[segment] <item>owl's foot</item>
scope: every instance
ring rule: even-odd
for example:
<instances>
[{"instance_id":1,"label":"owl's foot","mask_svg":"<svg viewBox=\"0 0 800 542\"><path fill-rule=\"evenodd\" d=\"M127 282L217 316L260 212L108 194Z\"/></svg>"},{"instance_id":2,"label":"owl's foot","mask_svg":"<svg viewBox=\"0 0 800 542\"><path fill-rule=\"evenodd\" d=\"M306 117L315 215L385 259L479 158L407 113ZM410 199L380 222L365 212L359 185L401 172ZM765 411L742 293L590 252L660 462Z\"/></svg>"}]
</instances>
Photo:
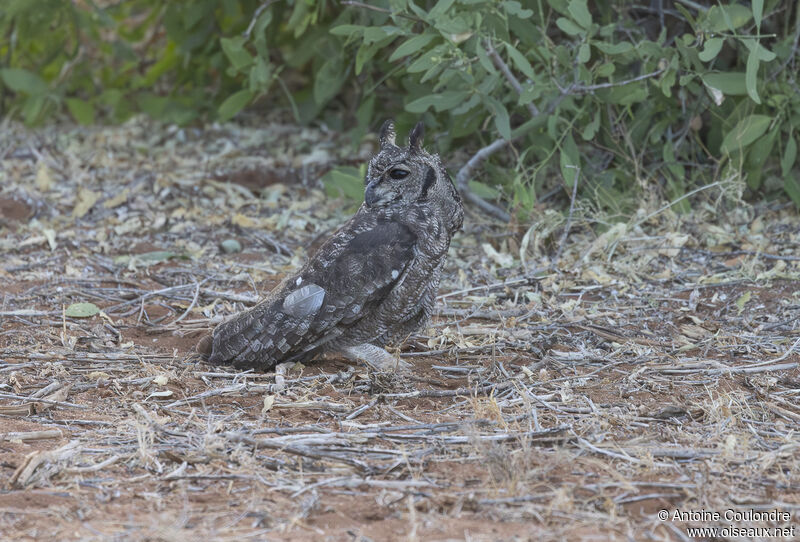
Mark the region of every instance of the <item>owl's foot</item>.
<instances>
[{"instance_id":1,"label":"owl's foot","mask_svg":"<svg viewBox=\"0 0 800 542\"><path fill-rule=\"evenodd\" d=\"M346 347L341 350L342 354L352 361L365 363L377 371L386 372L394 371L399 372L407 372L411 370L412 365L391 354L382 348L372 344L366 343L358 345Z\"/></svg>"}]
</instances>

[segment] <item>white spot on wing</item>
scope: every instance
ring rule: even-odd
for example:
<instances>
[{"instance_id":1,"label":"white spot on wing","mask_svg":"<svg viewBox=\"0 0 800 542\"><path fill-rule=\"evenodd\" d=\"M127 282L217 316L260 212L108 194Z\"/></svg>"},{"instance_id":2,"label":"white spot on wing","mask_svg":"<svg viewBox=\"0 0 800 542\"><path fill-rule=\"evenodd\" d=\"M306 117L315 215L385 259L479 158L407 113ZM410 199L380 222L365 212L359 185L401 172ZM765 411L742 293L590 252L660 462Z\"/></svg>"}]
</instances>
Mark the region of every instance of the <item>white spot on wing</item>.
<instances>
[{"instance_id":1,"label":"white spot on wing","mask_svg":"<svg viewBox=\"0 0 800 542\"><path fill-rule=\"evenodd\" d=\"M325 295L325 290L316 284L310 283L289 294L285 299L282 307L284 312L289 315L298 318L303 318L316 313L322 305Z\"/></svg>"},{"instance_id":2,"label":"white spot on wing","mask_svg":"<svg viewBox=\"0 0 800 542\"><path fill-rule=\"evenodd\" d=\"M399 275L399 271L397 270L392 270L391 272L391 276L393 280L397 278Z\"/></svg>"},{"instance_id":3,"label":"white spot on wing","mask_svg":"<svg viewBox=\"0 0 800 542\"><path fill-rule=\"evenodd\" d=\"M298 286L300 286L302 282L302 277L298 277L295 283Z\"/></svg>"}]
</instances>

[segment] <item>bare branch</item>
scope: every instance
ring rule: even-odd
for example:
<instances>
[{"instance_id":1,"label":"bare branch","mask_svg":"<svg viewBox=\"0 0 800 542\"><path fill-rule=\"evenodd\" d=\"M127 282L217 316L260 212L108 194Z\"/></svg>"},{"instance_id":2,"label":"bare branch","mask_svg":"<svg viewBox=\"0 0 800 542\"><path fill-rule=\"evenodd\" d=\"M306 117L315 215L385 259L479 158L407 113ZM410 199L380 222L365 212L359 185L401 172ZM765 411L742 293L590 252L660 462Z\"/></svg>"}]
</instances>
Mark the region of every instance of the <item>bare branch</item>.
<instances>
[{"instance_id":1,"label":"bare branch","mask_svg":"<svg viewBox=\"0 0 800 542\"><path fill-rule=\"evenodd\" d=\"M255 11L248 27L243 34L243 37L248 40L258 19L265 9L278 0L268 0L260 5Z\"/></svg>"},{"instance_id":2,"label":"bare branch","mask_svg":"<svg viewBox=\"0 0 800 542\"><path fill-rule=\"evenodd\" d=\"M475 169L490 156L507 145L510 141L499 139L477 151L473 156L459 171L456 178L458 188L466 200L477 206L486 213L505 222L510 221L510 215L503 209L486 201L470 191L468 185L469 178ZM518 94L522 94L523 90L522 85L502 58L489 40L486 40L486 50L493 62L503 74L506 79ZM525 105L532 117L539 117L540 111L532 102ZM552 111L564 97L559 97L548 109Z\"/></svg>"},{"instance_id":3,"label":"bare branch","mask_svg":"<svg viewBox=\"0 0 800 542\"><path fill-rule=\"evenodd\" d=\"M521 95L523 91L522 86L503 59L500 56L489 40L487 40L487 51L494 64L495 64L517 93ZM532 116L536 118L540 113L538 109L534 104L529 102L526 106Z\"/></svg>"},{"instance_id":4,"label":"bare branch","mask_svg":"<svg viewBox=\"0 0 800 542\"><path fill-rule=\"evenodd\" d=\"M458 189L462 194L466 200L472 203L491 216L506 222L510 221L510 215L503 209L486 201L475 194L469 189L468 182L474 170L491 155L507 145L509 141L502 139L498 139L477 151L464 166L461 167L456 176L456 184Z\"/></svg>"},{"instance_id":5,"label":"bare branch","mask_svg":"<svg viewBox=\"0 0 800 542\"><path fill-rule=\"evenodd\" d=\"M570 88L571 91L582 92L591 92L602 89L622 86L657 76L664 72L664 69L660 69L655 71L637 76L633 78L617 82L602 83L598 84L585 86L581 85L576 85Z\"/></svg>"},{"instance_id":6,"label":"bare branch","mask_svg":"<svg viewBox=\"0 0 800 542\"><path fill-rule=\"evenodd\" d=\"M558 250L552 264L553 268L557 268L558 263L562 254L566 240L570 231L577 191L577 188L580 175L580 167L575 167L575 173L574 177L570 205L567 220L559 245Z\"/></svg>"},{"instance_id":7,"label":"bare branch","mask_svg":"<svg viewBox=\"0 0 800 542\"><path fill-rule=\"evenodd\" d=\"M347 5L361 8L392 15L397 16L416 21L421 21L421 19L417 17L401 13L384 8L353 0L346 0L341 2L342 5Z\"/></svg>"}]
</instances>

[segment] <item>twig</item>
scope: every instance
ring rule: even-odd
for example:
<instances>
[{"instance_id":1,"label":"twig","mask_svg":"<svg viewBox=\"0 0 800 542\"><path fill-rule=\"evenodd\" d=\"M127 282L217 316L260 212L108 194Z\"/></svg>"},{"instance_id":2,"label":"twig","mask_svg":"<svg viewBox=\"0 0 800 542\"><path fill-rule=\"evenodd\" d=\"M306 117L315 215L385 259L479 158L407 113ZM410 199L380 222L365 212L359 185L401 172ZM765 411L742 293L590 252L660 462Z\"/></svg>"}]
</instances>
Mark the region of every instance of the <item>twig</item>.
<instances>
[{"instance_id":1,"label":"twig","mask_svg":"<svg viewBox=\"0 0 800 542\"><path fill-rule=\"evenodd\" d=\"M705 13L709 8L691 0L675 0L678 2L694 9L701 13Z\"/></svg>"},{"instance_id":2,"label":"twig","mask_svg":"<svg viewBox=\"0 0 800 542\"><path fill-rule=\"evenodd\" d=\"M800 338L798 338L786 352L777 358L772 359L757 363L740 366L741 369L764 366L780 362L786 359L789 355L793 353L800 343Z\"/></svg>"},{"instance_id":3,"label":"twig","mask_svg":"<svg viewBox=\"0 0 800 542\"><path fill-rule=\"evenodd\" d=\"M460 168L456 176L456 184L458 189L462 194L466 200L475 205L488 214L502 221L506 222L510 221L510 215L504 210L497 206L490 203L476 195L470 190L468 185L469 179L476 168L490 156L507 145L509 141L502 139L498 139L490 144L478 150L468 161L465 165Z\"/></svg>"},{"instance_id":4,"label":"twig","mask_svg":"<svg viewBox=\"0 0 800 542\"><path fill-rule=\"evenodd\" d=\"M17 440L22 441L38 440L62 438L65 435L59 430L53 430L33 431L0 433L0 442L5 441L13 441Z\"/></svg>"},{"instance_id":5,"label":"twig","mask_svg":"<svg viewBox=\"0 0 800 542\"><path fill-rule=\"evenodd\" d=\"M800 364L795 362L796 363L789 363L760 366L730 367L726 368L712 369L701 371L707 374L738 373L744 373L749 374L793 369L800 366Z\"/></svg>"},{"instance_id":6,"label":"twig","mask_svg":"<svg viewBox=\"0 0 800 542\"><path fill-rule=\"evenodd\" d=\"M570 90L581 92L591 92L598 90L628 85L628 84L651 78L663 73L663 68L655 71L637 76L626 80L615 82L602 83L591 85L577 85L570 87Z\"/></svg>"},{"instance_id":7,"label":"twig","mask_svg":"<svg viewBox=\"0 0 800 542\"><path fill-rule=\"evenodd\" d=\"M184 313L168 325L172 325L176 324L184 319L191 311L197 303L200 292L200 289L203 283L204 283L209 279L205 279L197 284L196 282L196 287L194 295L192 300L190 304Z\"/></svg>"},{"instance_id":8,"label":"twig","mask_svg":"<svg viewBox=\"0 0 800 542\"><path fill-rule=\"evenodd\" d=\"M570 230L573 215L578 183L580 175L580 167L576 166L571 166L575 168L575 175L574 175L572 191L569 210L566 224L560 241L558 250L552 263L553 268L557 268L563 250Z\"/></svg>"},{"instance_id":9,"label":"twig","mask_svg":"<svg viewBox=\"0 0 800 542\"><path fill-rule=\"evenodd\" d=\"M27 317L50 316L54 316L60 313L62 311L40 311L28 309L20 309L18 310L4 311L0 311L0 317Z\"/></svg>"},{"instance_id":10,"label":"twig","mask_svg":"<svg viewBox=\"0 0 800 542\"><path fill-rule=\"evenodd\" d=\"M221 395L228 393L233 393L241 391L247 387L247 383L243 383L223 388L217 388L189 397L177 400L164 406L164 408L170 408L194 402L210 397Z\"/></svg>"},{"instance_id":11,"label":"twig","mask_svg":"<svg viewBox=\"0 0 800 542\"><path fill-rule=\"evenodd\" d=\"M625 454L618 453L610 450L597 447L582 437L577 437L578 442L583 446L596 453L638 464L646 463L644 460ZM660 467L671 467L671 464L658 462L653 462L654 465Z\"/></svg>"},{"instance_id":12,"label":"twig","mask_svg":"<svg viewBox=\"0 0 800 542\"><path fill-rule=\"evenodd\" d=\"M274 442L269 439L254 439L244 434L240 433L227 432L222 434L224 438L232 442L241 443L251 446L256 449L264 448L276 450L295 455L307 457L314 459L332 461L342 463L354 467L363 472L372 472L373 470L370 466L360 461L332 453L318 452L305 448L288 445L278 442Z\"/></svg>"},{"instance_id":13,"label":"twig","mask_svg":"<svg viewBox=\"0 0 800 542\"><path fill-rule=\"evenodd\" d=\"M357 408L345 417L345 420L350 420L354 419L359 416L367 410L371 408L377 404L380 400L380 395L368 403L361 406Z\"/></svg>"},{"instance_id":14,"label":"twig","mask_svg":"<svg viewBox=\"0 0 800 542\"><path fill-rule=\"evenodd\" d=\"M90 466L84 467L74 467L65 469L65 472L72 474L79 474L83 473L96 472L101 470L106 467L114 464L121 459L119 455L112 455L112 456L100 462Z\"/></svg>"},{"instance_id":15,"label":"twig","mask_svg":"<svg viewBox=\"0 0 800 542\"><path fill-rule=\"evenodd\" d=\"M706 185L697 188L679 197L639 220L633 226L637 226L642 224L681 201L699 192L721 185L721 181L716 181L716 182Z\"/></svg>"},{"instance_id":16,"label":"twig","mask_svg":"<svg viewBox=\"0 0 800 542\"><path fill-rule=\"evenodd\" d=\"M341 2L342 5L347 5L361 8L371 10L376 12L388 14L393 16L397 16L411 20L419 22L423 20L415 16L409 15L402 13L357 1L353 0L346 0Z\"/></svg>"},{"instance_id":17,"label":"twig","mask_svg":"<svg viewBox=\"0 0 800 542\"><path fill-rule=\"evenodd\" d=\"M483 291L488 293L488 291L496 289L503 289L509 286L527 284L531 284L531 279L527 277L520 277L522 278L511 279L501 282L459 290L440 295L435 299L440 300L450 297L478 291Z\"/></svg>"},{"instance_id":18,"label":"twig","mask_svg":"<svg viewBox=\"0 0 800 542\"><path fill-rule=\"evenodd\" d=\"M729 258L733 256L744 255L752 256L769 260L800 261L800 256L791 256L779 255L756 251L750 250L739 250L724 252L715 252L708 250L686 247L680 247L684 250L690 250L694 252L698 252L709 257L714 258L724 257Z\"/></svg>"},{"instance_id":19,"label":"twig","mask_svg":"<svg viewBox=\"0 0 800 542\"><path fill-rule=\"evenodd\" d=\"M522 94L523 90L520 83L496 50L488 38L486 42L487 51L493 62L503 74L508 81L518 94ZM531 102L527 102L526 107L532 116L535 117L539 116L540 112L538 108Z\"/></svg>"},{"instance_id":20,"label":"twig","mask_svg":"<svg viewBox=\"0 0 800 542\"><path fill-rule=\"evenodd\" d=\"M82 409L88 409L88 406L62 401L49 400L44 398L38 398L32 399L26 396L21 396L14 394L0 393L0 398L12 399L26 401L30 403L41 403L58 406Z\"/></svg>"},{"instance_id":21,"label":"twig","mask_svg":"<svg viewBox=\"0 0 800 542\"><path fill-rule=\"evenodd\" d=\"M255 11L246 31L242 34L245 39L249 39L253 29L258 20L260 16L267 7L277 0L268 0L259 6Z\"/></svg>"}]
</instances>

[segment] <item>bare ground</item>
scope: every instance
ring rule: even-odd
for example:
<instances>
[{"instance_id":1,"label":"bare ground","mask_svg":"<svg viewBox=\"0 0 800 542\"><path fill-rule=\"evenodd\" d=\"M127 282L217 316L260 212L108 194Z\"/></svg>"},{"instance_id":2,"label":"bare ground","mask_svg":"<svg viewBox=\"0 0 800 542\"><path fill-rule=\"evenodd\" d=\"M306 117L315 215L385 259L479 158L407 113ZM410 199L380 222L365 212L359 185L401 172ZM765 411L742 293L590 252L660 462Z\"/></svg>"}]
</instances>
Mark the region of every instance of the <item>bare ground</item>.
<instances>
[{"instance_id":1,"label":"bare ground","mask_svg":"<svg viewBox=\"0 0 800 542\"><path fill-rule=\"evenodd\" d=\"M359 164L372 150L368 141L355 157L348 143L322 133L283 126L179 131L133 122L119 128L86 130L59 126L33 134L10 125L0 155L0 540L685 540L687 525L797 526L800 503L800 249L800 220L785 204L725 211L725 198L697 200L694 213L681 216L655 206L624 225L590 229L579 209L556 271L539 271L556 250L565 217L540 209L533 225L493 226L474 213L454 242L437 314L429 329L409 339L399 350L415 367L413 374L377 374L335 358L279 367L277 373L239 373L201 363L191 351L198 338L220 318L254 302L346 218L350 203L324 195L316 179L336 164ZM657 511L788 511L790 521L661 521ZM77 318L74 303L92 303L101 313ZM227 254L219 243L234 238L244 250Z\"/></svg>"}]
</instances>

